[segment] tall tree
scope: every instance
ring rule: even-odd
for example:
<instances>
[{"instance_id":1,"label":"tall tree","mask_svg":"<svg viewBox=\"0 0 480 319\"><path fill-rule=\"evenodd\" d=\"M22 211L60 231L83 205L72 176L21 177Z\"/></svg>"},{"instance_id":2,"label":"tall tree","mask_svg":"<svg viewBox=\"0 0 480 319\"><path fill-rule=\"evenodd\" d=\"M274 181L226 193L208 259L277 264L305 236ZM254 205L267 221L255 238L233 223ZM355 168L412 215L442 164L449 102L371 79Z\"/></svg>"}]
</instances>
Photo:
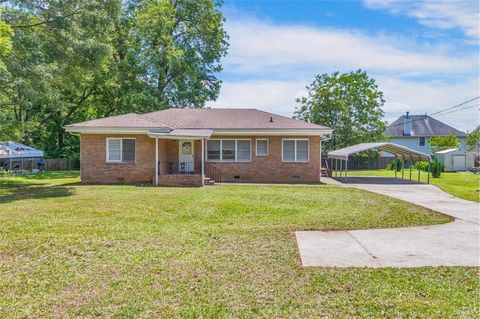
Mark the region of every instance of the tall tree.
<instances>
[{"instance_id":1,"label":"tall tree","mask_svg":"<svg viewBox=\"0 0 480 319\"><path fill-rule=\"evenodd\" d=\"M317 75L312 83L307 88L307 96L297 99L300 104L295 113L295 117L304 120L314 123L328 126L334 129L332 139L324 144L324 151L327 151L363 142L373 142L382 139L386 123L381 120L384 113L381 107L384 103L383 94L378 88L374 79L370 78L366 72L359 70L352 72L341 74L337 72L330 74Z\"/></svg>"},{"instance_id":2,"label":"tall tree","mask_svg":"<svg viewBox=\"0 0 480 319\"><path fill-rule=\"evenodd\" d=\"M219 92L220 82L215 75L221 70L220 59L226 54L227 46L222 16L219 10L220 3L209 0L58 0L14 0L5 2L2 17L14 32L11 38L12 54L5 57L6 75L0 78L0 138L18 140L43 148L49 156L67 155L78 151L78 142L76 138L64 133L63 127L70 123L104 116L129 112L145 112L171 107L202 107L206 101L215 99Z\"/></svg>"},{"instance_id":3,"label":"tall tree","mask_svg":"<svg viewBox=\"0 0 480 319\"><path fill-rule=\"evenodd\" d=\"M220 59L227 53L227 35L223 28L223 18L218 8L221 3L210 0L139 0L127 2L123 7L121 15L116 19L112 43L114 50L112 69L114 76L110 73L108 78L118 78L105 87L102 98L108 105L107 114L137 111L142 112L170 107L203 107L206 101L215 100L218 96L221 82L217 79L216 74L221 71Z\"/></svg>"},{"instance_id":4,"label":"tall tree","mask_svg":"<svg viewBox=\"0 0 480 319\"><path fill-rule=\"evenodd\" d=\"M10 52L11 50L11 43L10 39L13 33L13 32L10 26L4 21L3 22L1 16L2 12L0 7L0 77L3 73L7 72L7 70L4 59Z\"/></svg>"}]
</instances>

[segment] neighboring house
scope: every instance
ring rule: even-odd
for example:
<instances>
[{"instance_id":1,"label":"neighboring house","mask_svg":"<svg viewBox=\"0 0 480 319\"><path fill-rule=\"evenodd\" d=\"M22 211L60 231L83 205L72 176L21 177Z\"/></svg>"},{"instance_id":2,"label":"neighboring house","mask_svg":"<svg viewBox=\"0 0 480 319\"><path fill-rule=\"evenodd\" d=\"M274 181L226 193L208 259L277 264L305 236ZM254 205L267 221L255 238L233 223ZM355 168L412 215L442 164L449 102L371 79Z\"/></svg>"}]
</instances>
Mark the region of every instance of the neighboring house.
<instances>
[{"instance_id":1,"label":"neighboring house","mask_svg":"<svg viewBox=\"0 0 480 319\"><path fill-rule=\"evenodd\" d=\"M430 138L437 136L447 136L453 134L460 140L459 150L465 151L466 136L467 134L452 127L436 119L426 115L409 115L408 111L405 115L401 116L387 127L384 133L385 137L389 137L389 141L393 143L405 146L411 149L431 155L433 154L430 148Z\"/></svg>"},{"instance_id":2,"label":"neighboring house","mask_svg":"<svg viewBox=\"0 0 480 319\"><path fill-rule=\"evenodd\" d=\"M81 178L83 183L152 183L158 185L201 185L213 181L292 182L318 182L320 177L320 168L321 141L329 138L332 132L330 128L253 109L200 109L176 108L139 115L132 113L68 125L65 130L80 135L81 149Z\"/></svg>"}]
</instances>

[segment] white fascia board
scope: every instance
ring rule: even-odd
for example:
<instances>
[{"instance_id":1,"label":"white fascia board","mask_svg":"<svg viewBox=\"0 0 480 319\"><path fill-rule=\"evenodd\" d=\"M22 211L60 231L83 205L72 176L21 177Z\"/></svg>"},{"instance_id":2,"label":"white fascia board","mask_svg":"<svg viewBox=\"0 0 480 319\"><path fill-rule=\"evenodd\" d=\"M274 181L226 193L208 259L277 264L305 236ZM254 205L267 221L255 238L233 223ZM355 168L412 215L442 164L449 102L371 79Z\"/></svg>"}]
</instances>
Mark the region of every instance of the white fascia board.
<instances>
[{"instance_id":1,"label":"white fascia board","mask_svg":"<svg viewBox=\"0 0 480 319\"><path fill-rule=\"evenodd\" d=\"M149 134L147 135L151 138L166 139L171 139L176 140L180 139L193 140L200 140L204 138L208 138L208 137L190 136L186 136L164 135Z\"/></svg>"},{"instance_id":2,"label":"white fascia board","mask_svg":"<svg viewBox=\"0 0 480 319\"><path fill-rule=\"evenodd\" d=\"M66 131L71 133L90 134L148 134L152 130L156 130L158 133L159 129L157 128L142 128L108 127L72 127L66 126L65 129ZM165 132L168 132L172 129L165 129Z\"/></svg>"},{"instance_id":3,"label":"white fascia board","mask_svg":"<svg viewBox=\"0 0 480 319\"><path fill-rule=\"evenodd\" d=\"M328 135L332 133L332 129L238 129L234 130L230 129L214 129L212 135L213 136L323 136Z\"/></svg>"}]
</instances>

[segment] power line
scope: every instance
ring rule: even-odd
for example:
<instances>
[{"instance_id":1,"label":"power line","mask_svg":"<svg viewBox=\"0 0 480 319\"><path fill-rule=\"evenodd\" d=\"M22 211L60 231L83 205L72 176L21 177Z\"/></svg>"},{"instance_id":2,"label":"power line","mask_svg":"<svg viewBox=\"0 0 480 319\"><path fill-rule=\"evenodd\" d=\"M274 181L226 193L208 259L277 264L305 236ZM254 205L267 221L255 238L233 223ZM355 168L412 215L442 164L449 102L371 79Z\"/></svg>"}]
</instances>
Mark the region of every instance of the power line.
<instances>
[{"instance_id":1,"label":"power line","mask_svg":"<svg viewBox=\"0 0 480 319\"><path fill-rule=\"evenodd\" d=\"M476 104L465 107L459 109L453 110L445 113L434 115L436 116L440 116L452 113L463 110L478 106L480 106L480 102L479 104Z\"/></svg>"},{"instance_id":2,"label":"power line","mask_svg":"<svg viewBox=\"0 0 480 319\"><path fill-rule=\"evenodd\" d=\"M447 111L466 104L475 100L479 99L480 97L480 96L478 96L476 97L461 103L445 109L435 112L429 115L431 116Z\"/></svg>"},{"instance_id":3,"label":"power line","mask_svg":"<svg viewBox=\"0 0 480 319\"><path fill-rule=\"evenodd\" d=\"M471 102L480 98L480 96L476 97L468 100L461 103L444 109L433 113L428 116L433 117L434 117L452 113L480 105L480 104L471 105L460 109L444 113L443 112L453 109ZM416 121L423 120L424 120L427 115L426 113L425 115L421 115L419 118L413 119L409 122L412 123ZM402 123L392 124L388 125L387 127L403 126L404 124L402 120ZM439 114L442 113L444 114Z\"/></svg>"}]
</instances>

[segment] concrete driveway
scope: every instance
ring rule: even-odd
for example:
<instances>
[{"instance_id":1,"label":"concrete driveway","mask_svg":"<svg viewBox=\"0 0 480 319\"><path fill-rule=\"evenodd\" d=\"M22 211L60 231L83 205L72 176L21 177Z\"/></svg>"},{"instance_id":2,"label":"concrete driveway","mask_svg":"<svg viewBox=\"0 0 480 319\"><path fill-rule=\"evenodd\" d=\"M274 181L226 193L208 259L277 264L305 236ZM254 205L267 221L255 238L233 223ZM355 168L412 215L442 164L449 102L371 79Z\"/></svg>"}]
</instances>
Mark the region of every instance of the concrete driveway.
<instances>
[{"instance_id":1,"label":"concrete driveway","mask_svg":"<svg viewBox=\"0 0 480 319\"><path fill-rule=\"evenodd\" d=\"M344 267L408 267L431 266L480 266L480 208L478 203L460 199L442 191L438 188L432 185L412 183L394 184L389 181L381 182L359 178L344 184L332 179L324 179L326 183L358 188L404 200L455 217L454 221L447 224L427 226L384 229L341 231L300 231L296 232L297 241L303 266Z\"/></svg>"}]
</instances>

